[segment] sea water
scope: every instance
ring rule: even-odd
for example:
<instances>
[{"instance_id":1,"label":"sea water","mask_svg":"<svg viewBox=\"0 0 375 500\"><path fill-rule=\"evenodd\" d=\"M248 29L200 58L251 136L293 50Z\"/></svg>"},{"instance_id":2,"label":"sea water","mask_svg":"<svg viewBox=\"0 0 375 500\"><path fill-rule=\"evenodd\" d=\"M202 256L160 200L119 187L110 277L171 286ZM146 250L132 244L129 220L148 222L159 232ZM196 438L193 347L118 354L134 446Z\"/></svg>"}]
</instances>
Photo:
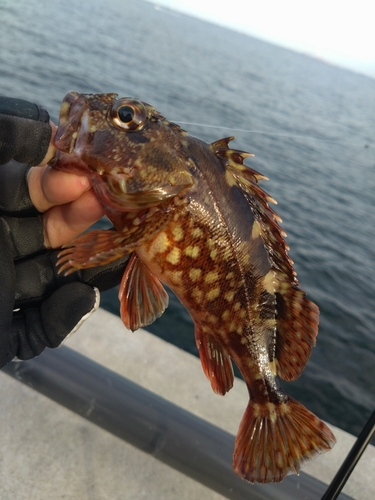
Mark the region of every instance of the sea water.
<instances>
[{"instance_id":1,"label":"sea water","mask_svg":"<svg viewBox=\"0 0 375 500\"><path fill-rule=\"evenodd\" d=\"M375 406L375 253L374 249L375 169L375 80L217 26L138 0L92 0L85 2L70 0L0 0L0 94L27 99L45 105L56 123L61 100L69 90L84 92L116 92L123 96L134 96L153 105L167 118L178 123L190 133L208 142L232 135L238 137L232 146L256 154L246 163L271 179L262 185L279 203L277 210L282 219L301 286L320 307L320 329L317 345L303 374L296 382L282 385L287 391L324 419L356 435ZM170 304L164 315L148 328L151 332L197 355L190 316L172 294ZM103 294L102 306L118 314L116 290ZM202 373L202 384L207 383Z\"/></svg>"}]
</instances>

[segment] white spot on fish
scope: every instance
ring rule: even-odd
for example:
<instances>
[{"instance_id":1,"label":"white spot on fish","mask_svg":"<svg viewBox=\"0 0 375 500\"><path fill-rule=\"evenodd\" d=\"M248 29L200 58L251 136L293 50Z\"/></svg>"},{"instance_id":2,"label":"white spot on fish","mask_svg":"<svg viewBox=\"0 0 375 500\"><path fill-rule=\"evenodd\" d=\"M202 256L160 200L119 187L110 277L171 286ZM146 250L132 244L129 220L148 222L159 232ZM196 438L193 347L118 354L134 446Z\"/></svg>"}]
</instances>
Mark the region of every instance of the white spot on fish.
<instances>
[{"instance_id":1,"label":"white spot on fish","mask_svg":"<svg viewBox=\"0 0 375 500\"><path fill-rule=\"evenodd\" d=\"M177 265L180 261L180 256L181 252L179 248L175 247L174 247L168 255L167 254L166 261L174 265Z\"/></svg>"},{"instance_id":2,"label":"white spot on fish","mask_svg":"<svg viewBox=\"0 0 375 500\"><path fill-rule=\"evenodd\" d=\"M170 242L166 233L162 231L163 232L160 232L152 243L150 249L150 257L158 253L164 253L168 248L170 244Z\"/></svg>"},{"instance_id":3,"label":"white spot on fish","mask_svg":"<svg viewBox=\"0 0 375 500\"><path fill-rule=\"evenodd\" d=\"M217 281L219 276L218 272L214 271L209 271L205 276L204 280L206 284L211 284Z\"/></svg>"},{"instance_id":4,"label":"white spot on fish","mask_svg":"<svg viewBox=\"0 0 375 500\"><path fill-rule=\"evenodd\" d=\"M208 301L212 301L218 297L220 293L220 287L215 287L206 293L206 298Z\"/></svg>"},{"instance_id":5,"label":"white spot on fish","mask_svg":"<svg viewBox=\"0 0 375 500\"><path fill-rule=\"evenodd\" d=\"M198 227L196 227L191 230L191 236L195 238L198 238L203 236L204 234L202 230Z\"/></svg>"},{"instance_id":6,"label":"white spot on fish","mask_svg":"<svg viewBox=\"0 0 375 500\"><path fill-rule=\"evenodd\" d=\"M186 247L185 252L186 255L192 258L197 258L200 252L200 248L198 245L192 246L194 245L188 245L190 246Z\"/></svg>"},{"instance_id":7,"label":"white spot on fish","mask_svg":"<svg viewBox=\"0 0 375 500\"><path fill-rule=\"evenodd\" d=\"M199 268L192 268L189 272L189 276L192 281L195 281L199 279L202 273L202 270Z\"/></svg>"},{"instance_id":8,"label":"white spot on fish","mask_svg":"<svg viewBox=\"0 0 375 500\"><path fill-rule=\"evenodd\" d=\"M184 232L181 226L177 225L172 230L173 239L177 242L181 241L184 237Z\"/></svg>"}]
</instances>

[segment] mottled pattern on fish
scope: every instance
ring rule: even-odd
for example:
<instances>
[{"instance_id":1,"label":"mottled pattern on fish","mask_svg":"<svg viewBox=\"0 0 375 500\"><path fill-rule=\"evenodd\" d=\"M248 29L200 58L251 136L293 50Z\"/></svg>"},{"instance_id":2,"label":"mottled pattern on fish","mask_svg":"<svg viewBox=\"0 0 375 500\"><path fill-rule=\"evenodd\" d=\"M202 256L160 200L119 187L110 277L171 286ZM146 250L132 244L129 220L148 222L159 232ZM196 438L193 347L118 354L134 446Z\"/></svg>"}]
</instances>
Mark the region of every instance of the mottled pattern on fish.
<instances>
[{"instance_id":1,"label":"mottled pattern on fish","mask_svg":"<svg viewBox=\"0 0 375 500\"><path fill-rule=\"evenodd\" d=\"M233 386L232 358L240 370L249 390L250 400L237 435L234 454L234 469L242 477L252 482L280 481L285 475L297 472L305 462L332 447L336 439L325 424L281 389L276 376L291 381L300 375L315 344L318 325L318 309L299 287L284 238L285 234L279 226L280 219L269 205L273 200L258 186L258 181L266 178L242 163L250 154L228 148L231 137L209 144L190 136L179 127L163 118L153 107L131 98L117 99L115 94L91 95L69 93L63 102L56 142L59 151L53 164L57 168L90 176L95 191L117 231L94 231L82 236L60 254L60 270L68 272L109 262L129 252L133 252L120 287L121 316L126 326L133 330L149 324L161 315L168 303L168 297L162 285L167 284L190 312L195 324L195 334L203 369L215 393L224 394Z\"/></svg>"}]
</instances>

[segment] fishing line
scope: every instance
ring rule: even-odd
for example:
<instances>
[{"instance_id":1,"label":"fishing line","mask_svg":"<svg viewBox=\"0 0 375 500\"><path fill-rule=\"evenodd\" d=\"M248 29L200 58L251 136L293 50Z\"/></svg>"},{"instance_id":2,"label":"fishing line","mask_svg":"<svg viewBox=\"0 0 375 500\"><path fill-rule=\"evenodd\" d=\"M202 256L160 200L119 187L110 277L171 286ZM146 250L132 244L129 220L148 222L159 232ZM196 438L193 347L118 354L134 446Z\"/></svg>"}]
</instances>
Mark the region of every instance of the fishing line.
<instances>
[{"instance_id":1,"label":"fishing line","mask_svg":"<svg viewBox=\"0 0 375 500\"><path fill-rule=\"evenodd\" d=\"M264 132L250 129L243 129L235 128L224 126L211 125L207 124L203 124L191 122L185 122L173 120L170 120L176 123L177 123L185 125L190 125L211 128L220 129L224 129L229 130L235 132L250 133L263 135L267 135L291 137L295 136L296 137L306 137L301 135L270 133L272 132ZM322 139L317 139L320 140Z\"/></svg>"},{"instance_id":2,"label":"fishing line","mask_svg":"<svg viewBox=\"0 0 375 500\"><path fill-rule=\"evenodd\" d=\"M341 142L337 140L322 139L313 137L308 135L294 134L290 134L271 132L266 132L255 130L250 129L246 129L234 128L226 126L221 126L205 124L190 122L185 122L177 120L169 120L182 125L188 125L218 129L223 129L228 130L232 132L237 132L262 135L277 137L295 138L304 139L308 139L321 142L337 144L341 144ZM363 147L363 145L356 144L357 147Z\"/></svg>"},{"instance_id":3,"label":"fishing line","mask_svg":"<svg viewBox=\"0 0 375 500\"><path fill-rule=\"evenodd\" d=\"M310 138L314 140L329 142L337 142L332 140L314 138L312 137L299 134L288 134L269 132L265 132L249 129L232 128L232 127L212 125L207 124L203 124L191 122L186 122L171 120L177 123L185 125L189 125L205 127L210 128L220 129L224 129L229 130L235 132L250 133L254 134L274 136L289 137L306 138Z\"/></svg>"}]
</instances>

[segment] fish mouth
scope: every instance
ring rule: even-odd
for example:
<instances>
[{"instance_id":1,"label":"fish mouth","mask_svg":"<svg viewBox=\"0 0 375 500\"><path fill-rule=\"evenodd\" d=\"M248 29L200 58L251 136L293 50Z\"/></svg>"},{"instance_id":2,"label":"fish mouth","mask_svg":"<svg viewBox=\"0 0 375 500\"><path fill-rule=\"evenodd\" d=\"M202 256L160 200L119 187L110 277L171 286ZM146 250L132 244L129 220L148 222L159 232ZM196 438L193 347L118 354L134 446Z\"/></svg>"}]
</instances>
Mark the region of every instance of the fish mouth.
<instances>
[{"instance_id":1,"label":"fish mouth","mask_svg":"<svg viewBox=\"0 0 375 500\"><path fill-rule=\"evenodd\" d=\"M71 91L65 97L62 102L60 109L60 116L59 123L54 142L57 149L66 153L75 153L80 156L82 154L84 146L87 145L88 133L89 126L88 107L84 95Z\"/></svg>"},{"instance_id":2,"label":"fish mouth","mask_svg":"<svg viewBox=\"0 0 375 500\"><path fill-rule=\"evenodd\" d=\"M54 140L54 144L57 150L54 157L49 164L54 169L76 174L90 176L92 175L92 170L86 162L82 160L82 156L89 142L89 109L84 95L71 91L65 97L61 105L59 124Z\"/></svg>"}]
</instances>

